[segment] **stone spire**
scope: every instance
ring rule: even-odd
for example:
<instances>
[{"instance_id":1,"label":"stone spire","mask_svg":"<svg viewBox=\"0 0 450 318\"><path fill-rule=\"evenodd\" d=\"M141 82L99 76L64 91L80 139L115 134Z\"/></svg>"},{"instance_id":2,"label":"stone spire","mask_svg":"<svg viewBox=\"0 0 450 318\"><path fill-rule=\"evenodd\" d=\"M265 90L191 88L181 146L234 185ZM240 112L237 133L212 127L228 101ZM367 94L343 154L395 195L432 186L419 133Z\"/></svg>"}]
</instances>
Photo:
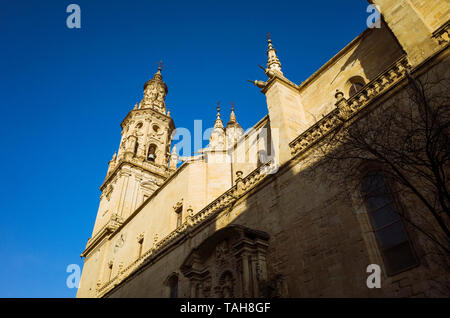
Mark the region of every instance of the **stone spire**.
<instances>
[{"instance_id":1,"label":"stone spire","mask_svg":"<svg viewBox=\"0 0 450 318\"><path fill-rule=\"evenodd\" d=\"M281 70L281 64L278 57L277 56L276 51L272 44L272 41L270 37L270 33L269 32L267 36L268 46L267 54L268 58L267 65L267 70L270 74L270 72L277 73L281 75L283 75L282 71Z\"/></svg>"},{"instance_id":2,"label":"stone spire","mask_svg":"<svg viewBox=\"0 0 450 318\"><path fill-rule=\"evenodd\" d=\"M221 121L220 114L220 100L217 104L217 114L213 130L211 132L211 136L210 134L208 149L211 150L216 149L214 150L223 149L225 146L225 131L222 120Z\"/></svg>"},{"instance_id":3,"label":"stone spire","mask_svg":"<svg viewBox=\"0 0 450 318\"><path fill-rule=\"evenodd\" d=\"M227 128L232 127L241 127L238 123L236 119L236 114L235 116L234 108L235 106L233 102L230 103L231 107L231 110L229 122L227 124Z\"/></svg>"},{"instance_id":4,"label":"stone spire","mask_svg":"<svg viewBox=\"0 0 450 318\"><path fill-rule=\"evenodd\" d=\"M216 106L217 111L216 120L214 125L214 129L218 128L222 128L222 129L224 128L223 123L220 116L220 102L221 101L217 102L217 108Z\"/></svg>"},{"instance_id":5,"label":"stone spire","mask_svg":"<svg viewBox=\"0 0 450 318\"><path fill-rule=\"evenodd\" d=\"M170 157L169 169L172 170L176 170L178 161L178 156L177 152L176 145L174 145Z\"/></svg>"},{"instance_id":6,"label":"stone spire","mask_svg":"<svg viewBox=\"0 0 450 318\"><path fill-rule=\"evenodd\" d=\"M153 78L147 81L144 85L144 97L141 103L141 108L152 108L164 114L165 114L165 109L166 107L165 102L165 98L168 92L167 85L164 83L161 72L164 66L161 61L159 63L158 71L154 74Z\"/></svg>"},{"instance_id":7,"label":"stone spire","mask_svg":"<svg viewBox=\"0 0 450 318\"><path fill-rule=\"evenodd\" d=\"M226 138L227 146L228 148L232 146L240 139L244 132L244 131L237 121L236 116L234 110L235 106L233 102L231 102L231 110L229 122L227 123L226 132Z\"/></svg>"}]
</instances>

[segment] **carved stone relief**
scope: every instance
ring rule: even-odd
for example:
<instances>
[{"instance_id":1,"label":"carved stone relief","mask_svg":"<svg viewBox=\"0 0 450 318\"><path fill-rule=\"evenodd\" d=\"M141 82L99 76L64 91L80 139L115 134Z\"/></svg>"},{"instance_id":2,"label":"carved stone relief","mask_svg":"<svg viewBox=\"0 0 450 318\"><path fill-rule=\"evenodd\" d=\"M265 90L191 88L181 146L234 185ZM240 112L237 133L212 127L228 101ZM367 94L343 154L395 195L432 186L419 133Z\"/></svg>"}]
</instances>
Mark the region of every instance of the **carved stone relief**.
<instances>
[{"instance_id":1,"label":"carved stone relief","mask_svg":"<svg viewBox=\"0 0 450 318\"><path fill-rule=\"evenodd\" d=\"M122 233L118 239L117 239L115 244L114 247L114 252L115 254L118 250L119 249L124 245L125 239L125 235Z\"/></svg>"},{"instance_id":2,"label":"carved stone relief","mask_svg":"<svg viewBox=\"0 0 450 318\"><path fill-rule=\"evenodd\" d=\"M261 297L260 287L267 279L266 251L268 246L269 235L266 233L249 229L245 227L237 225L232 225L218 231L208 238L199 246L192 251L181 267L181 272L189 279L190 285L190 297L216 297L220 298L237 297Z\"/></svg>"}]
</instances>

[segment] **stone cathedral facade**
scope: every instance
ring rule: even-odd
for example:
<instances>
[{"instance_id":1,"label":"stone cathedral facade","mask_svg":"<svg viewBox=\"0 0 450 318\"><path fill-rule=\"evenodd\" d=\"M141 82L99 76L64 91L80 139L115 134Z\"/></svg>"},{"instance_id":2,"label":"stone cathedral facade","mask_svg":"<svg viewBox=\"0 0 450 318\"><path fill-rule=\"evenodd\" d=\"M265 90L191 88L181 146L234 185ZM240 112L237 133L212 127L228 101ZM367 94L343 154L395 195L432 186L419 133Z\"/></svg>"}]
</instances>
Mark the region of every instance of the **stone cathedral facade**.
<instances>
[{"instance_id":1,"label":"stone cathedral facade","mask_svg":"<svg viewBox=\"0 0 450 318\"><path fill-rule=\"evenodd\" d=\"M77 297L371 297L450 296L434 282L449 282L449 271L427 259L427 245L421 237L404 225L402 230L408 234L402 242L403 249L391 255L379 244L367 208L351 204L354 193L342 194L341 189L325 182L328 172L318 170L313 176L304 173L308 168L309 157L326 133L336 126L336 116L356 116L364 110L386 102L405 89L407 71L418 76L432 72L449 73L449 5L447 0L373 0L382 14L381 28L369 28L357 37L302 83L294 83L285 77L279 56L269 38L267 52L266 80L253 81L266 97L268 113L246 132L242 128L233 109L227 122L223 122L219 109L207 147L193 157L179 157L171 141L175 127L174 119L166 107L165 100L168 90L160 69L144 86L143 99L130 111L121 124L122 134L118 150L109 163L106 177L101 187L100 203L93 231L82 254L85 262ZM368 264L379 264L382 270L382 289L369 289L366 284ZM402 204L407 208L416 208L407 200ZM403 252L401 260L395 257Z\"/></svg>"}]
</instances>

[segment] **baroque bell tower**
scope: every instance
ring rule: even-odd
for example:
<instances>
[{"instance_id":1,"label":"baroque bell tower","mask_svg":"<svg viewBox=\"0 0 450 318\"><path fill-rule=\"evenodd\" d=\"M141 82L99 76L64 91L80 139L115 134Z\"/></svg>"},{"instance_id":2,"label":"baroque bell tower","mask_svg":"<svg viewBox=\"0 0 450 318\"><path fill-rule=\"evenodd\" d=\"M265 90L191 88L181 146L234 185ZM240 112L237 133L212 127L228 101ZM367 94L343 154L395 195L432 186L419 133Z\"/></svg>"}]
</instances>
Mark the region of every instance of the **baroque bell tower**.
<instances>
[{"instance_id":1,"label":"baroque bell tower","mask_svg":"<svg viewBox=\"0 0 450 318\"><path fill-rule=\"evenodd\" d=\"M173 120L166 108L165 98L168 92L167 86L164 82L161 74L162 62L153 77L144 84L144 96L140 103L136 104L121 123L122 135L119 148L110 162L105 180L99 189L103 192L100 197L100 204L93 232L93 238L106 228L119 225L135 211L146 199L150 197L176 168L177 156L170 153L172 134L175 128Z\"/></svg>"}]
</instances>

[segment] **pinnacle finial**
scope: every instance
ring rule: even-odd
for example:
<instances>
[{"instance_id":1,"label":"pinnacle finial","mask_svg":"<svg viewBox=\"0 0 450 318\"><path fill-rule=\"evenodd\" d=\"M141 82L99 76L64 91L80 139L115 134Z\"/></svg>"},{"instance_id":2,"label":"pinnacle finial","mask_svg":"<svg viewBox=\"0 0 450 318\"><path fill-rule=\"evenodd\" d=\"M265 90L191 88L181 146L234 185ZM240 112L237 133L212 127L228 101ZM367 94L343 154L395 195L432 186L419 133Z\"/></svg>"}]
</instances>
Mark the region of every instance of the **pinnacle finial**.
<instances>
[{"instance_id":1,"label":"pinnacle finial","mask_svg":"<svg viewBox=\"0 0 450 318\"><path fill-rule=\"evenodd\" d=\"M217 103L216 109L217 111L216 119L215 123L214 128L223 128L223 123L220 116L220 99Z\"/></svg>"},{"instance_id":2,"label":"pinnacle finial","mask_svg":"<svg viewBox=\"0 0 450 318\"><path fill-rule=\"evenodd\" d=\"M268 58L267 65L267 70L266 74L267 74L271 71L278 74L283 75L283 74L281 70L281 64L277 56L276 51L272 44L271 35L270 31L267 35L268 48L267 53Z\"/></svg>"},{"instance_id":3,"label":"pinnacle finial","mask_svg":"<svg viewBox=\"0 0 450 318\"><path fill-rule=\"evenodd\" d=\"M217 118L220 119L220 99L217 103L216 109L217 111Z\"/></svg>"},{"instance_id":4,"label":"pinnacle finial","mask_svg":"<svg viewBox=\"0 0 450 318\"><path fill-rule=\"evenodd\" d=\"M266 36L267 40L268 46L269 49L273 49L273 47L271 37L271 32L268 32Z\"/></svg>"},{"instance_id":5,"label":"pinnacle finial","mask_svg":"<svg viewBox=\"0 0 450 318\"><path fill-rule=\"evenodd\" d=\"M227 123L227 127L228 126L232 125L236 123L236 117L234 111L235 105L233 101L230 102L231 108L231 110L229 122Z\"/></svg>"},{"instance_id":6,"label":"pinnacle finial","mask_svg":"<svg viewBox=\"0 0 450 318\"><path fill-rule=\"evenodd\" d=\"M235 105L233 101L230 102L231 108L231 110L229 122L227 124L227 128L232 127L240 127L240 125L238 124L234 110L235 109Z\"/></svg>"}]
</instances>

